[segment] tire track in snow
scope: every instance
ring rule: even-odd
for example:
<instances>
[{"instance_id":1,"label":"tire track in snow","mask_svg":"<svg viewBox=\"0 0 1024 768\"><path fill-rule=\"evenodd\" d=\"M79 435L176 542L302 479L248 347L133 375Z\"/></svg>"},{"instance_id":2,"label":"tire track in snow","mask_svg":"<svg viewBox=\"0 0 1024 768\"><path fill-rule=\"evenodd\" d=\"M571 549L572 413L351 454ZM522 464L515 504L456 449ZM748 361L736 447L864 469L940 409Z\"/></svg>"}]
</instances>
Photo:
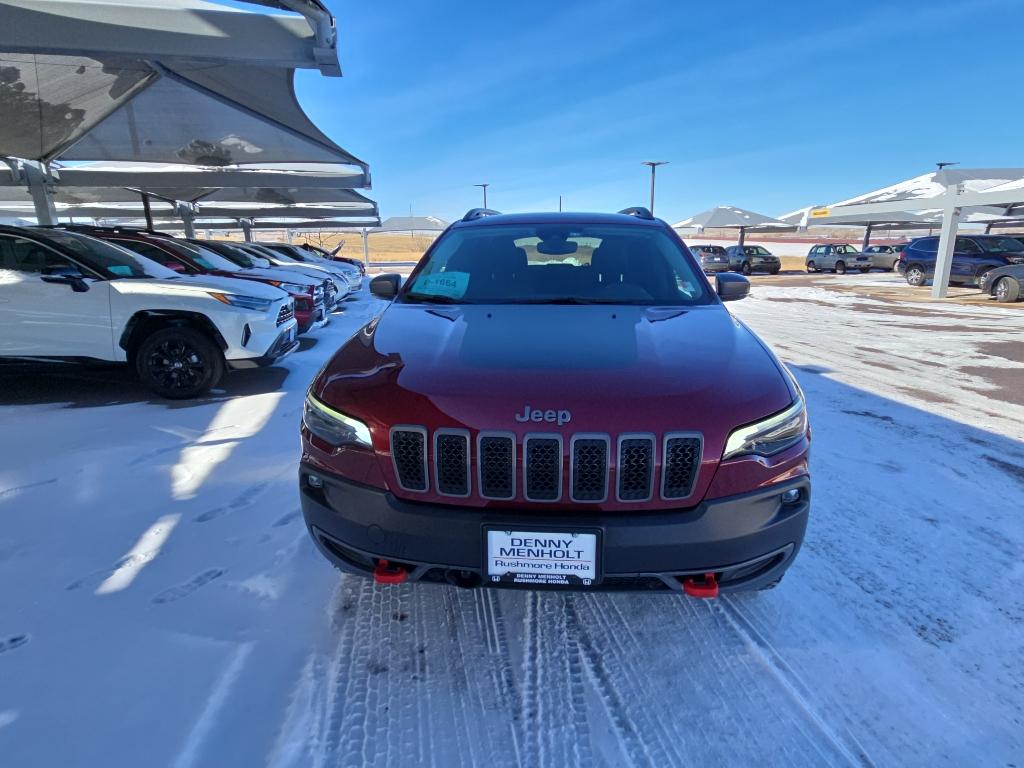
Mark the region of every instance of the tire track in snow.
<instances>
[{"instance_id":1,"label":"tire track in snow","mask_svg":"<svg viewBox=\"0 0 1024 768\"><path fill-rule=\"evenodd\" d=\"M714 608L726 617L735 630L757 654L779 684L802 711L824 739L842 755L851 765L874 768L875 764L855 736L840 723L835 726L830 725L812 702L814 697L807 685L803 682L778 651L756 628L739 606L727 595L722 595Z\"/></svg>"}]
</instances>

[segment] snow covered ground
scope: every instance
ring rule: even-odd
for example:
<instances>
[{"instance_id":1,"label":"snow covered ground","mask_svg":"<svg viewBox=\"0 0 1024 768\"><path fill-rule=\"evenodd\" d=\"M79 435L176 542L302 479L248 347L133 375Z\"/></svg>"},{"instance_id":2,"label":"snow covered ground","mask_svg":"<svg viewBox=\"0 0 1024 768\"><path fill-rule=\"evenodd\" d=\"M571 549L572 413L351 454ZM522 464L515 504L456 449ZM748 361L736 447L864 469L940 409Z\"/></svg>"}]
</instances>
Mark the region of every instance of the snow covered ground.
<instances>
[{"instance_id":1,"label":"snow covered ground","mask_svg":"<svg viewBox=\"0 0 1024 768\"><path fill-rule=\"evenodd\" d=\"M814 431L814 508L805 548L776 591L703 602L681 597L465 591L431 585L378 588L359 578L341 577L315 552L302 525L296 493L297 424L306 385L332 350L380 306L364 295L281 367L231 376L216 395L192 404L155 401L119 371L53 372L0 367L0 572L0 766L257 766L828 765L1001 766L1024 763L1024 313L999 308L882 302L818 287L761 285L734 309L791 363L809 399Z\"/></svg>"}]
</instances>

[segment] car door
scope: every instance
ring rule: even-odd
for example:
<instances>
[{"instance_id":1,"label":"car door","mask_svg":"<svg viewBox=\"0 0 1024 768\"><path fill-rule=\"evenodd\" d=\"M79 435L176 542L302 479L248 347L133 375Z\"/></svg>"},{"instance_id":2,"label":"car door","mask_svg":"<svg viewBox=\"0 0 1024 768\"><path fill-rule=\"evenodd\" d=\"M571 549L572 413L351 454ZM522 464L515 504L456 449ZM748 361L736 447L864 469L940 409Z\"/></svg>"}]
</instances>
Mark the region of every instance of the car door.
<instances>
[{"instance_id":1,"label":"car door","mask_svg":"<svg viewBox=\"0 0 1024 768\"><path fill-rule=\"evenodd\" d=\"M950 275L951 282L964 283L973 281L984 256L984 250L970 237L958 236L955 241L954 252Z\"/></svg>"},{"instance_id":2,"label":"car door","mask_svg":"<svg viewBox=\"0 0 1024 768\"><path fill-rule=\"evenodd\" d=\"M830 270L834 268L835 264L835 257L832 246L822 246L818 256L817 263L820 269Z\"/></svg>"},{"instance_id":3,"label":"car door","mask_svg":"<svg viewBox=\"0 0 1024 768\"><path fill-rule=\"evenodd\" d=\"M111 360L113 348L108 282L85 276L79 284L85 291L76 291L71 284L47 281L59 279L61 275L82 274L80 267L61 253L40 242L14 235L0 234L0 355L12 356L77 357Z\"/></svg>"}]
</instances>

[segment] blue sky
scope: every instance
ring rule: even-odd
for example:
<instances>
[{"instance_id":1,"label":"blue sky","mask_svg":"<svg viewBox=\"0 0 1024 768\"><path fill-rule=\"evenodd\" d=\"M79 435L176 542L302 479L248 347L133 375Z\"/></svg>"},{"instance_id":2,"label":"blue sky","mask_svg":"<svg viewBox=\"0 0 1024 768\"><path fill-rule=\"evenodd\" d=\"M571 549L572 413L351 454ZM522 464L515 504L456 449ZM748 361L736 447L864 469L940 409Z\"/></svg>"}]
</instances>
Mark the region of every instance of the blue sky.
<instances>
[{"instance_id":1,"label":"blue sky","mask_svg":"<svg viewBox=\"0 0 1024 768\"><path fill-rule=\"evenodd\" d=\"M628 2L624 0L481 2L345 2L328 0L338 20L344 77L336 80L301 71L296 86L305 111L339 144L370 163L382 215L436 215L449 219L480 203L479 182L490 182L489 204L502 211L555 210L561 193L567 210L612 210L648 202L648 177L643 159L669 160L658 175L657 214L671 222L717 204L734 204L774 216L804 205L832 202L930 170L938 160L960 161L966 167L1023 166L1021 135L1024 101L1014 90L1024 39L1024 3L998 1L891 3L762 2L758 3Z\"/></svg>"}]
</instances>

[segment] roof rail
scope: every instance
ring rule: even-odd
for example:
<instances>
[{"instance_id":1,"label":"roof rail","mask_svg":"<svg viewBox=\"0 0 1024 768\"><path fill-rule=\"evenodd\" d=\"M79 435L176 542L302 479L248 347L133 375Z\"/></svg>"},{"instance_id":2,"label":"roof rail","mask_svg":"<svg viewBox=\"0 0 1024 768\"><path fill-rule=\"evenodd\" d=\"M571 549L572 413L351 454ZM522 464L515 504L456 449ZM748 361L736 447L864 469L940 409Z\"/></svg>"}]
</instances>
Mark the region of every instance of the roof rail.
<instances>
[{"instance_id":1,"label":"roof rail","mask_svg":"<svg viewBox=\"0 0 1024 768\"><path fill-rule=\"evenodd\" d=\"M633 207L629 207L619 211L619 214L634 216L641 219L651 220L655 219L650 210L644 207L635 206Z\"/></svg>"},{"instance_id":2,"label":"roof rail","mask_svg":"<svg viewBox=\"0 0 1024 768\"><path fill-rule=\"evenodd\" d=\"M500 212L492 209L484 208L473 208L467 212L461 220L464 222L473 221L488 216L497 215L501 215Z\"/></svg>"}]
</instances>

